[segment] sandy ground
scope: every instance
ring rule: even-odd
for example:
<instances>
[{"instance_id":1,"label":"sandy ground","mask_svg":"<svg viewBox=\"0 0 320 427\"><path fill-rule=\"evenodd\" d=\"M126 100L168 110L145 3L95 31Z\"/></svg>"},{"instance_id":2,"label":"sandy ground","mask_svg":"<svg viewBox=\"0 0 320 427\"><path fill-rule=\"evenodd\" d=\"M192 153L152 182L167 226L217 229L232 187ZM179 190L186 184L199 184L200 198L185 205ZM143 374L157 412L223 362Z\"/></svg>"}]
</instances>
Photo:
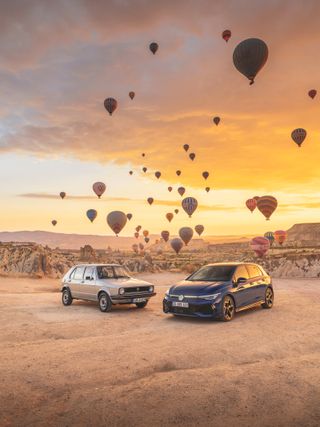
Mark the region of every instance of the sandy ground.
<instances>
[{"instance_id":1,"label":"sandy ground","mask_svg":"<svg viewBox=\"0 0 320 427\"><path fill-rule=\"evenodd\" d=\"M320 280L275 280L276 303L272 310L255 309L241 313L230 323L184 318L176 318L162 314L161 301L167 285L183 277L179 274L140 275L157 285L158 294L144 311L131 307L115 308L111 313L103 314L93 302L75 302L69 307L62 306L57 288L60 283L52 280L0 279L0 426L166 426L171 425L254 426L320 426L320 365L319 361L320 311L319 306Z\"/></svg>"}]
</instances>

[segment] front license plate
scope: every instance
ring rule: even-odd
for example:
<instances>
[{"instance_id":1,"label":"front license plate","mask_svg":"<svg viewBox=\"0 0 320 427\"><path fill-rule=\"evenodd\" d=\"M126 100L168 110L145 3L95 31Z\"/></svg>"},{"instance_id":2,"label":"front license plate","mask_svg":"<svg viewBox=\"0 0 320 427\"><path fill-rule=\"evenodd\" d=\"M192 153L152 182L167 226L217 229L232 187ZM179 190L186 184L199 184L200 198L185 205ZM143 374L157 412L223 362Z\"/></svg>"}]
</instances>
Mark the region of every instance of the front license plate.
<instances>
[{"instance_id":1,"label":"front license plate","mask_svg":"<svg viewBox=\"0 0 320 427\"><path fill-rule=\"evenodd\" d=\"M144 298L135 298L134 300L133 298L133 303L147 302L146 301L146 299Z\"/></svg>"},{"instance_id":2,"label":"front license plate","mask_svg":"<svg viewBox=\"0 0 320 427\"><path fill-rule=\"evenodd\" d=\"M189 307L189 303L185 302L173 302L172 305L176 307L180 307L187 308Z\"/></svg>"}]
</instances>

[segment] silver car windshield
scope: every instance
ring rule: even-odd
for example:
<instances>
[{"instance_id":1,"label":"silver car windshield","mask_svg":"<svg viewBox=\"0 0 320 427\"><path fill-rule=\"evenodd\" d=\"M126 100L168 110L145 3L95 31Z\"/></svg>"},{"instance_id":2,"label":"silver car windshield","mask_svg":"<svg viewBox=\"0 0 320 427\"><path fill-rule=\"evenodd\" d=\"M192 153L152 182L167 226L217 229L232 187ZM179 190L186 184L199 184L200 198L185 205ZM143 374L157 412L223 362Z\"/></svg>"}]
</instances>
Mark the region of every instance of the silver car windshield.
<instances>
[{"instance_id":1,"label":"silver car windshield","mask_svg":"<svg viewBox=\"0 0 320 427\"><path fill-rule=\"evenodd\" d=\"M130 277L125 268L124 267L116 266L115 268L114 266L115 276L115 277L120 278L128 278Z\"/></svg>"},{"instance_id":2,"label":"silver car windshield","mask_svg":"<svg viewBox=\"0 0 320 427\"><path fill-rule=\"evenodd\" d=\"M201 268L186 279L188 281L229 281L234 273L235 266L223 265L218 265L214 266L206 266Z\"/></svg>"},{"instance_id":3,"label":"silver car windshield","mask_svg":"<svg viewBox=\"0 0 320 427\"><path fill-rule=\"evenodd\" d=\"M100 279L117 278L126 278L130 277L124 268L120 266L98 266L97 269L98 278Z\"/></svg>"}]
</instances>

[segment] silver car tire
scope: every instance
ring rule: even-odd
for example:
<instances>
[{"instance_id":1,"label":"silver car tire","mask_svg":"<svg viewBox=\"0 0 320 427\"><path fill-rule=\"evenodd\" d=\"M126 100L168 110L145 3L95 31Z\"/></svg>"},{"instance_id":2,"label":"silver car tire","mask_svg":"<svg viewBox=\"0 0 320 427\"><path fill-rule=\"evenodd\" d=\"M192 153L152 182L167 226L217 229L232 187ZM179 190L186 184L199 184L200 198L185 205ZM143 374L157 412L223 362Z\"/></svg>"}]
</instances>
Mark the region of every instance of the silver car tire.
<instances>
[{"instance_id":1,"label":"silver car tire","mask_svg":"<svg viewBox=\"0 0 320 427\"><path fill-rule=\"evenodd\" d=\"M110 298L106 292L101 292L99 295L99 307L102 312L108 312L110 311L112 307L112 303Z\"/></svg>"}]
</instances>

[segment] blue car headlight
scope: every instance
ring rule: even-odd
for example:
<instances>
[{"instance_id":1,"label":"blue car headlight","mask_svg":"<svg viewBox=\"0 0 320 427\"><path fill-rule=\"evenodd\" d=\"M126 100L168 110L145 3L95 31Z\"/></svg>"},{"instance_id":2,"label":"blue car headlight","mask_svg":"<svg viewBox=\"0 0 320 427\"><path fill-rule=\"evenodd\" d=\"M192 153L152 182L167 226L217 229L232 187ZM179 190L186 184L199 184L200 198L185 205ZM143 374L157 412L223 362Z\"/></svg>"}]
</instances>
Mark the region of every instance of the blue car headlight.
<instances>
[{"instance_id":1,"label":"blue car headlight","mask_svg":"<svg viewBox=\"0 0 320 427\"><path fill-rule=\"evenodd\" d=\"M202 297L202 298L209 301L213 301L217 299L220 294L221 296L221 293L214 293L216 294L206 295Z\"/></svg>"},{"instance_id":2,"label":"blue car headlight","mask_svg":"<svg viewBox=\"0 0 320 427\"><path fill-rule=\"evenodd\" d=\"M164 298L167 299L168 299L169 295L169 293L170 289L166 290Z\"/></svg>"}]
</instances>

